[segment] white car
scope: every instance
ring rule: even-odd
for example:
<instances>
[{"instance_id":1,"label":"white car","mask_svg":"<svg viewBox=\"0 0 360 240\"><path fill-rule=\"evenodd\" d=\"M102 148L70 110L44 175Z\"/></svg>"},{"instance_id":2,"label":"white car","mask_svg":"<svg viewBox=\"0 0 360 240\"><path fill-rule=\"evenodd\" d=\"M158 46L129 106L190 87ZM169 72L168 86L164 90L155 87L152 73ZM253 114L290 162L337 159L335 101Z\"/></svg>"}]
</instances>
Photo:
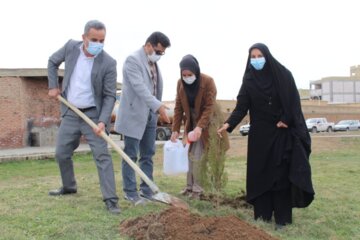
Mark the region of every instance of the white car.
<instances>
[{"instance_id":1,"label":"white car","mask_svg":"<svg viewBox=\"0 0 360 240\"><path fill-rule=\"evenodd\" d=\"M248 133L250 129L250 124L246 124L239 127L241 128L239 130L241 135L244 136L248 135Z\"/></svg>"},{"instance_id":2,"label":"white car","mask_svg":"<svg viewBox=\"0 0 360 240\"><path fill-rule=\"evenodd\" d=\"M332 132L335 124L332 122L328 122L326 118L310 118L306 120L306 123L308 130L309 131L313 133L320 132Z\"/></svg>"},{"instance_id":3,"label":"white car","mask_svg":"<svg viewBox=\"0 0 360 240\"><path fill-rule=\"evenodd\" d=\"M340 120L334 127L334 131L345 131L358 130L359 128L359 120Z\"/></svg>"}]
</instances>

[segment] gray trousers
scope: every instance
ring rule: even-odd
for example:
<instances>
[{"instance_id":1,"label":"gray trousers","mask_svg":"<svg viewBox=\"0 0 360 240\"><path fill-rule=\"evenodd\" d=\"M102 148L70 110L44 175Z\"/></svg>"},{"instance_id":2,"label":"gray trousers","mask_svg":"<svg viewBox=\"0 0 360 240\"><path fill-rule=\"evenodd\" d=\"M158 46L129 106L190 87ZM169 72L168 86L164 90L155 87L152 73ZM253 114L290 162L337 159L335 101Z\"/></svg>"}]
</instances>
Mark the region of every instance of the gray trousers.
<instances>
[{"instance_id":1,"label":"gray trousers","mask_svg":"<svg viewBox=\"0 0 360 240\"><path fill-rule=\"evenodd\" d=\"M74 150L79 146L81 137L83 134L92 151L95 162L97 167L100 184L100 188L103 196L103 201L110 199L116 203L118 199L116 192L114 172L112 159L107 147L107 144L105 140L94 133L92 128L75 113L69 109L62 119L58 133L57 140L55 157L59 165L63 187L66 189L77 189L72 158ZM96 123L98 122L98 114L96 108L84 112L90 119Z\"/></svg>"},{"instance_id":2,"label":"gray trousers","mask_svg":"<svg viewBox=\"0 0 360 240\"><path fill-rule=\"evenodd\" d=\"M202 156L204 152L204 145L201 139L198 140L198 141L191 143L188 156L189 160L189 169L187 175L187 181L186 190L198 193L200 193L204 191L200 183L200 163ZM190 109L192 126L195 126L196 118L197 118L197 114L193 108Z\"/></svg>"},{"instance_id":3,"label":"gray trousers","mask_svg":"<svg viewBox=\"0 0 360 240\"><path fill-rule=\"evenodd\" d=\"M200 162L204 151L204 147L202 142L200 138L197 142L191 143L189 154L189 169L187 175L187 184L186 189L191 191L200 193L204 191L200 183Z\"/></svg>"}]
</instances>

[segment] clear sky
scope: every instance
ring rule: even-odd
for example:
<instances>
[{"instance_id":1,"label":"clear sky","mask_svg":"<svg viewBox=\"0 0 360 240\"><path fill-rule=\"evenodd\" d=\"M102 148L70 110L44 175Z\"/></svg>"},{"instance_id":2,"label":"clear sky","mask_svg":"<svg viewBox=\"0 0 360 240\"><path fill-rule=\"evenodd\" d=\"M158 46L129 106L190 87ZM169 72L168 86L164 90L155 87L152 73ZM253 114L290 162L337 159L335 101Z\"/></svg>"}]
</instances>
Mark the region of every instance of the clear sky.
<instances>
[{"instance_id":1,"label":"clear sky","mask_svg":"<svg viewBox=\"0 0 360 240\"><path fill-rule=\"evenodd\" d=\"M162 31L170 38L172 45L159 62L164 80L163 100L175 100L176 81L180 77L179 62L183 56L190 53L198 59L202 72L213 77L218 88L218 99L235 99L241 84L249 48L253 43L262 42L267 45L275 58L292 71L298 88L309 88L309 81L331 76L349 76L351 66L360 64L359 0L256 0L250 1L228 0L70 0L53 1L49 0L9 0L1 2L1 37L0 68L46 68L48 57L70 39L80 40L85 23L91 19L97 19L105 23L107 30L105 48L118 62L118 81L122 81L122 65L127 55L141 47L149 35L154 31Z\"/></svg>"}]
</instances>

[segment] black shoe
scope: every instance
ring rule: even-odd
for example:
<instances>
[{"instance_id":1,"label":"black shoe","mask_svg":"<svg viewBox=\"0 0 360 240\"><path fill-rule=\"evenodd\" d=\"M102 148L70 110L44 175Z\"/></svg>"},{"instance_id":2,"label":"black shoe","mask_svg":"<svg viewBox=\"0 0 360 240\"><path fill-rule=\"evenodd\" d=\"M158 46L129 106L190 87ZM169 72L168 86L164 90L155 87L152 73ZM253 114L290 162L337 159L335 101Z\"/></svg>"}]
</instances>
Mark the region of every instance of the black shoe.
<instances>
[{"instance_id":1,"label":"black shoe","mask_svg":"<svg viewBox=\"0 0 360 240\"><path fill-rule=\"evenodd\" d=\"M107 209L110 213L115 214L120 214L121 212L120 208L118 206L117 202L114 202L110 200L106 200L105 203Z\"/></svg>"},{"instance_id":2,"label":"black shoe","mask_svg":"<svg viewBox=\"0 0 360 240\"><path fill-rule=\"evenodd\" d=\"M77 193L77 190L75 189L66 189L63 187L61 187L61 188L53 190L50 190L48 194L51 196L59 196L69 194L73 194Z\"/></svg>"}]
</instances>

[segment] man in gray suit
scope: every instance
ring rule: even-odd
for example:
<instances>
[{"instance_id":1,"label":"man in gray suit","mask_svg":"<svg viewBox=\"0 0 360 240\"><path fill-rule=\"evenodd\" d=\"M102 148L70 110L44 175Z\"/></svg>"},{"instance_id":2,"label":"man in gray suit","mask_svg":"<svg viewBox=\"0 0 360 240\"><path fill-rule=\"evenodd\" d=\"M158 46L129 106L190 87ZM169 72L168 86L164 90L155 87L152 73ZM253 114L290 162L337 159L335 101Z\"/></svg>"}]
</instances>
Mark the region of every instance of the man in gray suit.
<instances>
[{"instance_id":1,"label":"man in gray suit","mask_svg":"<svg viewBox=\"0 0 360 240\"><path fill-rule=\"evenodd\" d=\"M135 163L140 152L139 166L146 175L152 180L153 178L153 162L152 158L155 153L156 130L158 115L165 121L170 122L166 113L166 106L161 102L163 87L163 80L157 62L171 44L169 38L161 32L154 32L147 39L144 46L126 58L123 67L123 73L122 92L121 96L115 124L115 131L124 135L124 151ZM125 199L130 201L136 205L144 202L143 198L152 199L153 192L145 182L141 180L140 189L140 197L138 193L135 174L132 168L123 160L122 165L123 189L125 193Z\"/></svg>"},{"instance_id":2,"label":"man in gray suit","mask_svg":"<svg viewBox=\"0 0 360 240\"><path fill-rule=\"evenodd\" d=\"M82 35L83 41L78 41L70 40L49 58L48 65L49 95L51 98L55 98L60 94L97 124L97 129L93 129L74 112L62 103L61 106L61 122L57 138L56 151L55 156L59 165L62 181L62 187L58 189L50 191L48 195L55 196L69 194L73 194L77 192L77 186L74 174L72 156L74 151L79 145L81 136L84 135L91 148L98 172L103 200L109 212L117 214L120 213L116 191L114 173L112 160L107 147L107 143L98 135L108 127L116 96L116 81L117 77L116 66L116 61L103 50L106 32L105 24L96 20L91 20L85 25L84 34ZM65 62L65 72L60 91L57 71L62 62Z\"/></svg>"}]
</instances>

